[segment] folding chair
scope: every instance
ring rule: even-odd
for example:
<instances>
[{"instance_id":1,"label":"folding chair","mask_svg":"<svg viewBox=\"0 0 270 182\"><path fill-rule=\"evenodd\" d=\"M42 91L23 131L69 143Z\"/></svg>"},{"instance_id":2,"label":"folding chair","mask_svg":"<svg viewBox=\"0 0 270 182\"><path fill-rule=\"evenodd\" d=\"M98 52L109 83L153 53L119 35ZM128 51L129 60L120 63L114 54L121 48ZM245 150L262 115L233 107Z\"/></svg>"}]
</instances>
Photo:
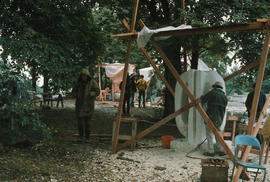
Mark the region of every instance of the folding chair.
<instances>
[{"instance_id":1,"label":"folding chair","mask_svg":"<svg viewBox=\"0 0 270 182\"><path fill-rule=\"evenodd\" d=\"M254 180L255 182L259 171L260 170L264 170L264 177L263 182L265 181L266 173L266 169L265 167L261 165L261 157L262 153L260 144L258 140L255 137L247 135L238 135L235 137L234 148L234 164L232 173L231 180L232 181L233 176L236 164L243 167L242 179L243 179L242 181L244 181L244 174L245 174L247 168L252 168L257 169L256 175ZM237 147L240 146L250 146L259 148L259 152L260 156L259 157L259 161L257 165L257 163L247 162L242 162L238 160Z\"/></svg>"}]
</instances>

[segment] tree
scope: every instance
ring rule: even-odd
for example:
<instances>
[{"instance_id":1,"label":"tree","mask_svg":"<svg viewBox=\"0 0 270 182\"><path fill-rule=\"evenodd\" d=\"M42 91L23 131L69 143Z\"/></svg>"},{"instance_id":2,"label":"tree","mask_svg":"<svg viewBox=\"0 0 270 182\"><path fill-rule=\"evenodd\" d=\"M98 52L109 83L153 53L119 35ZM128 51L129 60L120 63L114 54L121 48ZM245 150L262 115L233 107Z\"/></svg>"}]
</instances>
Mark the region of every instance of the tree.
<instances>
[{"instance_id":1,"label":"tree","mask_svg":"<svg viewBox=\"0 0 270 182\"><path fill-rule=\"evenodd\" d=\"M0 143L6 144L10 144L14 142L19 138L23 138L25 136L34 135L40 138L50 138L50 133L45 124L41 122L40 117L33 103L31 103L32 97L31 92L29 92L30 87L30 81L22 74L14 70L10 67L8 63L4 64L3 60L0 59L0 122Z\"/></svg>"},{"instance_id":2,"label":"tree","mask_svg":"<svg viewBox=\"0 0 270 182\"><path fill-rule=\"evenodd\" d=\"M0 29L1 31L0 44L3 48L3 53L0 55L7 64L9 55L11 58L11 63L12 67L20 71L24 69L30 69L33 80L40 74L44 76L46 81L53 87L57 89L66 89L70 88L76 78L80 68L93 65L97 62L97 56L102 54L103 50L102 38L93 20L91 12L91 3L87 1L71 1L67 0L53 1L14 1L6 0L1 2L2 11L0 13Z\"/></svg>"}]
</instances>

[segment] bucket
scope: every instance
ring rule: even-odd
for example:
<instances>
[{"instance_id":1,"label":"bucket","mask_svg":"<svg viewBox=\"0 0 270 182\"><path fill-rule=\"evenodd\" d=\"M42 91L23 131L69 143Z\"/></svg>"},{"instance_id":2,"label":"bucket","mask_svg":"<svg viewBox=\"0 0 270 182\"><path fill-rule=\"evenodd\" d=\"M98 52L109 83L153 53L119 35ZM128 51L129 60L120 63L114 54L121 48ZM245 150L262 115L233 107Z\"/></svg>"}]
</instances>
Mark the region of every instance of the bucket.
<instances>
[{"instance_id":1,"label":"bucket","mask_svg":"<svg viewBox=\"0 0 270 182\"><path fill-rule=\"evenodd\" d=\"M165 148L170 148L170 144L173 139L173 136L167 135L166 136L162 136L162 146L167 147Z\"/></svg>"}]
</instances>

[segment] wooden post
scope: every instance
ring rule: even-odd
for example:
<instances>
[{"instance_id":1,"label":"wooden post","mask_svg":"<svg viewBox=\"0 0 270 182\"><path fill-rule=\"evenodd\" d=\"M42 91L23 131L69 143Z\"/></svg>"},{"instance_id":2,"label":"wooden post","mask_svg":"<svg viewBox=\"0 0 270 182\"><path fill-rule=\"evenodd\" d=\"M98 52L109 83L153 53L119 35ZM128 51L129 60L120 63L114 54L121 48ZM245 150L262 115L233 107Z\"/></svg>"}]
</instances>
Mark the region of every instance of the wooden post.
<instances>
[{"instance_id":1,"label":"wooden post","mask_svg":"<svg viewBox=\"0 0 270 182\"><path fill-rule=\"evenodd\" d=\"M154 62L153 61L150 56L145 49L146 48L141 47L143 48L140 48L142 52L143 52L147 59L150 63L159 76L166 86L172 95L173 97L175 93L174 92L174 91L170 85L167 81L166 79L161 73ZM124 21L122 21L124 25L127 29L128 30L130 31L130 27L129 26L125 19L122 20Z\"/></svg>"},{"instance_id":2,"label":"wooden post","mask_svg":"<svg viewBox=\"0 0 270 182\"><path fill-rule=\"evenodd\" d=\"M266 63L267 59L268 52L270 40L270 32L268 27L267 31L262 52L262 56L259 67L258 76L257 75L255 90L252 104L250 120L248 126L248 130L247 134L257 134L258 130L257 132L256 130L252 133L253 124L256 116L256 114L259 98L261 87L262 82L264 74L265 68ZM240 166L237 170L233 179L233 182L237 182L241 174L243 167ZM252 147L247 147L242 157L241 161L245 162L247 160L248 154L251 148ZM257 126L259 123L258 121Z\"/></svg>"},{"instance_id":3,"label":"wooden post","mask_svg":"<svg viewBox=\"0 0 270 182\"><path fill-rule=\"evenodd\" d=\"M117 118L115 128L115 132L113 137L112 148L112 153L116 153L117 151L118 138L119 134L121 117L123 104L124 98L125 89L124 89L126 86L127 74L130 57L132 41L132 39L129 39L127 53L126 58L124 71L123 76L123 82L121 91L120 100L118 108ZM131 32L134 32L138 8L139 2L139 0L135 0L134 3L134 8L131 25Z\"/></svg>"},{"instance_id":4,"label":"wooden post","mask_svg":"<svg viewBox=\"0 0 270 182\"><path fill-rule=\"evenodd\" d=\"M251 63L237 71L228 76L227 75L224 79L224 81L227 81L236 76L250 69L255 67L255 66L259 65L260 61L260 59L257 60ZM270 55L268 55L268 57L269 59Z\"/></svg>"},{"instance_id":5,"label":"wooden post","mask_svg":"<svg viewBox=\"0 0 270 182\"><path fill-rule=\"evenodd\" d=\"M99 78L99 87L101 91L101 70L100 66L98 66Z\"/></svg>"},{"instance_id":6,"label":"wooden post","mask_svg":"<svg viewBox=\"0 0 270 182\"><path fill-rule=\"evenodd\" d=\"M187 64L188 66L187 61L187 50L185 42L183 46L184 58L184 70L187 71L187 66L188 68ZM182 0L182 9L185 10L185 0ZM185 15L184 15L182 23L185 24L186 24L186 19Z\"/></svg>"}]
</instances>

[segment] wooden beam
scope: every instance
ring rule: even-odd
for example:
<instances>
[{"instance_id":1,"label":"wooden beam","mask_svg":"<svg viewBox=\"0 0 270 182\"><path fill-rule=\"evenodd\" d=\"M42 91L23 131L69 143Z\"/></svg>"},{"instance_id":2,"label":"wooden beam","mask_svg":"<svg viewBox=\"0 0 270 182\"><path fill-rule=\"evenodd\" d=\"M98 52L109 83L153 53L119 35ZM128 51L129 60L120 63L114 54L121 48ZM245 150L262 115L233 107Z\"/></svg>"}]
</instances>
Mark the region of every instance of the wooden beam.
<instances>
[{"instance_id":1,"label":"wooden beam","mask_svg":"<svg viewBox=\"0 0 270 182\"><path fill-rule=\"evenodd\" d=\"M123 64L97 64L97 66L121 66L125 64ZM138 66L135 64L128 64L131 66Z\"/></svg>"},{"instance_id":2,"label":"wooden beam","mask_svg":"<svg viewBox=\"0 0 270 182\"><path fill-rule=\"evenodd\" d=\"M152 36L155 37L168 36L187 35L194 35L203 34L214 33L231 32L250 31L258 30L262 30L265 28L266 24L267 23L261 22L253 22L255 23L245 24L227 25L223 26L211 27L204 27L188 29L174 30L170 30L157 33Z\"/></svg>"},{"instance_id":3,"label":"wooden beam","mask_svg":"<svg viewBox=\"0 0 270 182\"><path fill-rule=\"evenodd\" d=\"M166 79L161 73L154 62L153 61L150 56L147 52L143 46L142 48L140 48L142 52L143 52L147 59L150 63L154 69L158 74L161 79L164 83L172 95L173 97L175 94L173 89L167 81ZM123 19L122 22L127 29L129 31L130 31L130 27L126 21L127 20Z\"/></svg>"},{"instance_id":4,"label":"wooden beam","mask_svg":"<svg viewBox=\"0 0 270 182\"><path fill-rule=\"evenodd\" d=\"M256 81L255 91L254 94L251 111L250 120L248 124L248 129L247 134L252 135L250 134L255 134L255 132L252 133L253 124L256 116L256 114L259 98L260 93L261 89L261 86L264 74L267 57L269 48L270 40L270 32L268 28L266 35L262 52L262 57L260 63L258 74ZM242 171L243 167L240 166L237 170L233 179L233 182L237 182L239 178ZM251 148L252 147L247 147L242 157L242 160L240 160L244 162L247 160L248 154Z\"/></svg>"},{"instance_id":5,"label":"wooden beam","mask_svg":"<svg viewBox=\"0 0 270 182\"><path fill-rule=\"evenodd\" d=\"M269 105L270 101L270 93L267 97L267 99L261 112L255 127L252 133L252 137L253 136L255 137L259 131L261 124L262 121L267 112L267 109Z\"/></svg>"},{"instance_id":6,"label":"wooden beam","mask_svg":"<svg viewBox=\"0 0 270 182\"><path fill-rule=\"evenodd\" d=\"M183 50L184 56L183 54L184 60L184 71L187 71L188 66L187 61L187 47L185 42L183 46ZM184 11L185 9L185 0L182 0L182 4L180 5L183 7L181 7ZM186 12L183 17L182 23L185 24L186 24Z\"/></svg>"},{"instance_id":7,"label":"wooden beam","mask_svg":"<svg viewBox=\"0 0 270 182\"><path fill-rule=\"evenodd\" d=\"M161 79L164 83L170 92L172 96L175 96L175 93L173 89L167 81L166 79L159 70L149 55L146 51L145 48L142 47L141 49L144 54L147 58L147 59L150 63L154 69L158 74Z\"/></svg>"},{"instance_id":8,"label":"wooden beam","mask_svg":"<svg viewBox=\"0 0 270 182\"><path fill-rule=\"evenodd\" d=\"M132 32L130 33L126 33L116 34L112 34L111 37L118 37L123 39L127 39L131 38L132 39L136 39L138 34L138 32Z\"/></svg>"},{"instance_id":9,"label":"wooden beam","mask_svg":"<svg viewBox=\"0 0 270 182\"><path fill-rule=\"evenodd\" d=\"M198 104L199 99L196 99L195 101L188 104L183 107L175 112L167 116L153 125L141 132L134 137L132 139L127 141L118 147L118 151L119 150L123 148L124 148L132 143L137 140L143 137L153 131L165 124L180 114L186 111L197 104Z\"/></svg>"},{"instance_id":10,"label":"wooden beam","mask_svg":"<svg viewBox=\"0 0 270 182\"><path fill-rule=\"evenodd\" d=\"M130 33L130 31L131 29L129 25L125 19L123 19L122 22L123 24Z\"/></svg>"},{"instance_id":11,"label":"wooden beam","mask_svg":"<svg viewBox=\"0 0 270 182\"><path fill-rule=\"evenodd\" d=\"M119 106L118 107L117 117L116 121L115 130L114 130L115 132L113 136L112 149L112 153L116 153L117 151L117 146L119 134L120 128L120 123L122 112L122 110L124 99L125 90L127 78L128 64L129 63L131 50L132 40L129 40L128 45L127 53L126 58L123 76L123 81L121 90Z\"/></svg>"},{"instance_id":12,"label":"wooden beam","mask_svg":"<svg viewBox=\"0 0 270 182\"><path fill-rule=\"evenodd\" d=\"M256 82L256 83L253 100L252 103L250 118L250 122L249 120L247 135L248 133L250 135L252 132L253 124L255 120L256 116L257 109L260 93L261 89L261 85L263 80L265 68L266 63L267 59L268 52L270 40L270 33L268 30L267 33L265 40L263 49L262 54L261 62L260 63L257 77Z\"/></svg>"},{"instance_id":13,"label":"wooden beam","mask_svg":"<svg viewBox=\"0 0 270 182\"><path fill-rule=\"evenodd\" d=\"M255 23L243 24L229 25L213 27L202 27L194 28L196 27L189 29L173 30L163 31L155 34L151 37L173 36L182 35L194 35L205 34L214 33L231 32L250 31L254 31L261 30L265 29L268 25L267 26L267 22L253 22ZM136 39L138 35L138 32L133 32L131 33L114 34L110 36L112 37L118 37L124 39L130 38L135 39Z\"/></svg>"},{"instance_id":14,"label":"wooden beam","mask_svg":"<svg viewBox=\"0 0 270 182\"><path fill-rule=\"evenodd\" d=\"M122 112L122 110L124 98L125 89L124 88L126 87L127 75L128 68L130 57L132 41L132 39L129 39L127 53L126 58L124 71L123 76L123 81L120 98L120 103L119 103L117 116L115 128L115 132L113 137L112 148L112 153L116 153L117 151L117 147L119 134L120 128L120 124ZM139 2L139 0L135 0L134 3L134 8L132 18L131 27L131 31L134 32L138 8Z\"/></svg>"},{"instance_id":15,"label":"wooden beam","mask_svg":"<svg viewBox=\"0 0 270 182\"><path fill-rule=\"evenodd\" d=\"M257 22L267 22L269 20L265 18L266 19L256 19Z\"/></svg>"},{"instance_id":16,"label":"wooden beam","mask_svg":"<svg viewBox=\"0 0 270 182\"><path fill-rule=\"evenodd\" d=\"M98 70L99 80L99 88L101 91L101 70L100 66L98 66Z\"/></svg>"}]
</instances>

